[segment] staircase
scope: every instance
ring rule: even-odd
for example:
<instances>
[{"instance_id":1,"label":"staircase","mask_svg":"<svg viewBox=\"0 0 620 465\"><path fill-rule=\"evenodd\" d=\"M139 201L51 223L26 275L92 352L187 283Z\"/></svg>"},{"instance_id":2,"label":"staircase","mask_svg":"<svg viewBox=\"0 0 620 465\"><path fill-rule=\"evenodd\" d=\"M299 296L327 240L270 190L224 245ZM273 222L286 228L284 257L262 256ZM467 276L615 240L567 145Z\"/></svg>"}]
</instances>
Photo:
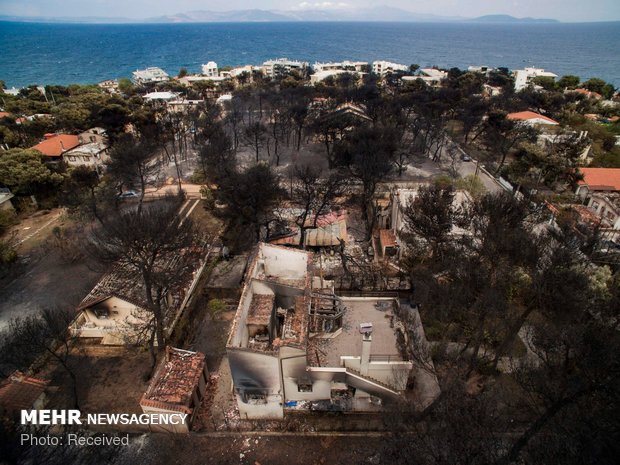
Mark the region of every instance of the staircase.
<instances>
[{"instance_id":1,"label":"staircase","mask_svg":"<svg viewBox=\"0 0 620 465\"><path fill-rule=\"evenodd\" d=\"M353 376L357 377L367 382L374 384L383 389L394 395L399 395L399 393L392 387L385 383L370 377L366 375L363 375L358 371L350 368L346 368L346 373Z\"/></svg>"}]
</instances>

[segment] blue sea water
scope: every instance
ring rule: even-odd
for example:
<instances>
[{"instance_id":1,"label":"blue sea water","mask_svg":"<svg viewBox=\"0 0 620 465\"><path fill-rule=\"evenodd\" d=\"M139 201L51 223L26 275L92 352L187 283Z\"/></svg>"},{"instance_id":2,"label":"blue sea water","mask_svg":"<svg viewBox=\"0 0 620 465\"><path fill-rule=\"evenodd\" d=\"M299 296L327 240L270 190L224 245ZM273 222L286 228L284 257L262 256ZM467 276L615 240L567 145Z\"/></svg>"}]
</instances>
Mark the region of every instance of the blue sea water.
<instances>
[{"instance_id":1,"label":"blue sea water","mask_svg":"<svg viewBox=\"0 0 620 465\"><path fill-rule=\"evenodd\" d=\"M212 60L221 65L259 64L269 58L288 57L312 62L349 59L370 61L384 59L407 64L417 63L423 66L457 67L464 68L470 65L504 66L515 69L531 66L542 67L559 75L576 74L582 78L599 77L620 86L620 22L568 24L512 24L508 25L459 23L247 23L84 25L0 22L0 77L7 85L93 83L112 78L130 77L133 70L150 66L158 66L175 75L182 66L197 73L202 63Z\"/></svg>"}]
</instances>

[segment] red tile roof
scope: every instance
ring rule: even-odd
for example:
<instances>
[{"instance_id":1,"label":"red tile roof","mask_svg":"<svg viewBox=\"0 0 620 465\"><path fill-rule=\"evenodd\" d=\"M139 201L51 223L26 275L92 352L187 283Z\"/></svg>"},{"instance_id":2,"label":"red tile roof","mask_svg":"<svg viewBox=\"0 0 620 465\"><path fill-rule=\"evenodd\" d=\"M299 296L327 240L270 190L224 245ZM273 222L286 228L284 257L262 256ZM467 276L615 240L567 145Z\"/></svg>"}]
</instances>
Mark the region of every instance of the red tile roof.
<instances>
[{"instance_id":1,"label":"red tile roof","mask_svg":"<svg viewBox=\"0 0 620 465\"><path fill-rule=\"evenodd\" d=\"M198 385L203 372L206 366L205 355L199 352L192 352L171 347L167 347L165 356L150 383L140 402L141 406L157 408L166 410L192 412L191 402L194 390Z\"/></svg>"},{"instance_id":2,"label":"red tile roof","mask_svg":"<svg viewBox=\"0 0 620 465\"><path fill-rule=\"evenodd\" d=\"M7 112L3 111L0 111L0 120L1 118L10 117L11 115L11 114Z\"/></svg>"},{"instance_id":3,"label":"red tile roof","mask_svg":"<svg viewBox=\"0 0 620 465\"><path fill-rule=\"evenodd\" d=\"M379 232L379 237L381 246L386 247L395 247L398 245L394 231L386 229L381 229Z\"/></svg>"},{"instance_id":4,"label":"red tile roof","mask_svg":"<svg viewBox=\"0 0 620 465\"><path fill-rule=\"evenodd\" d=\"M586 185L592 190L599 191L620 191L620 168L580 168L579 171L583 174L584 178L579 184Z\"/></svg>"},{"instance_id":5,"label":"red tile roof","mask_svg":"<svg viewBox=\"0 0 620 465\"><path fill-rule=\"evenodd\" d=\"M507 119L512 120L522 121L526 121L534 119L541 119L549 123L554 124L559 124L558 122L552 119L538 113L530 111L523 111L521 112L511 113L507 115Z\"/></svg>"},{"instance_id":6,"label":"red tile roof","mask_svg":"<svg viewBox=\"0 0 620 465\"><path fill-rule=\"evenodd\" d=\"M24 409L31 409L37 400L43 393L49 382L48 380L43 380L26 376L22 372L16 371L7 379L0 383L0 410L15 412Z\"/></svg>"},{"instance_id":7,"label":"red tile roof","mask_svg":"<svg viewBox=\"0 0 620 465\"><path fill-rule=\"evenodd\" d=\"M58 157L67 151L79 146L79 141L78 136L62 134L63 135L57 135L45 140L34 146L32 148L42 153L43 155L53 157Z\"/></svg>"},{"instance_id":8,"label":"red tile roof","mask_svg":"<svg viewBox=\"0 0 620 465\"><path fill-rule=\"evenodd\" d=\"M601 99L602 95L596 92L590 91L588 89L582 88L578 88L571 91L585 96L589 98Z\"/></svg>"}]
</instances>

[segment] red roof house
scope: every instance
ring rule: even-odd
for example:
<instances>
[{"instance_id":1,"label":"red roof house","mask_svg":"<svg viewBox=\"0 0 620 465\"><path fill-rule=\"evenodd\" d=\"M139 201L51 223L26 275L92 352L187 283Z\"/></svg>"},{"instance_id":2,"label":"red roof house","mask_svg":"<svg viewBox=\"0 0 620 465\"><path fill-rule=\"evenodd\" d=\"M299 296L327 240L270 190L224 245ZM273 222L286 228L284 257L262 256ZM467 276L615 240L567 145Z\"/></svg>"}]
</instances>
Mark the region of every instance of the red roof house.
<instances>
[{"instance_id":1,"label":"red roof house","mask_svg":"<svg viewBox=\"0 0 620 465\"><path fill-rule=\"evenodd\" d=\"M6 379L0 382L0 413L7 414L11 416L18 415L21 410L39 409L44 407L45 399L44 392L50 381L29 377L20 371L16 371Z\"/></svg>"},{"instance_id":2,"label":"red roof house","mask_svg":"<svg viewBox=\"0 0 620 465\"><path fill-rule=\"evenodd\" d=\"M80 145L78 136L65 134L57 135L46 134L45 140L34 146L31 148L40 151L44 156L53 157L61 157L66 152Z\"/></svg>"},{"instance_id":3,"label":"red roof house","mask_svg":"<svg viewBox=\"0 0 620 465\"><path fill-rule=\"evenodd\" d=\"M188 418L184 424L175 425L164 431L185 433L189 431L192 421L203 399L208 382L208 373L205 356L203 353L184 350L168 346L162 359L145 393L140 401L140 405L145 413L182 413L187 414Z\"/></svg>"},{"instance_id":4,"label":"red roof house","mask_svg":"<svg viewBox=\"0 0 620 465\"><path fill-rule=\"evenodd\" d=\"M550 118L532 111L523 111L521 112L511 113L507 115L507 120L520 121L529 124L538 124L559 125L558 122Z\"/></svg>"},{"instance_id":5,"label":"red roof house","mask_svg":"<svg viewBox=\"0 0 620 465\"><path fill-rule=\"evenodd\" d=\"M583 175L584 179L579 182L580 186L586 186L591 191L620 191L620 168L580 168L579 170Z\"/></svg>"}]
</instances>

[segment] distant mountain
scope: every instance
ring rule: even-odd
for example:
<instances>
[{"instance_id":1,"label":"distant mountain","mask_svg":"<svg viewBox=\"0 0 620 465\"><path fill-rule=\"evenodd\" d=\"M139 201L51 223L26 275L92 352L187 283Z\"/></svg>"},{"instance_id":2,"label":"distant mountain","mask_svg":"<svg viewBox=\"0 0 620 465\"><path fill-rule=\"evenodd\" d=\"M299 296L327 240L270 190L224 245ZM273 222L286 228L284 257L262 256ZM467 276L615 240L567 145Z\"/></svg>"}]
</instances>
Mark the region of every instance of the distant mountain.
<instances>
[{"instance_id":1,"label":"distant mountain","mask_svg":"<svg viewBox=\"0 0 620 465\"><path fill-rule=\"evenodd\" d=\"M463 20L465 18L459 17L448 17L424 14L419 14L396 8L385 6L378 7L352 10L339 9L331 10L298 10L278 11L279 14L287 16L292 20L301 21L357 21L380 22L442 22Z\"/></svg>"},{"instance_id":2,"label":"distant mountain","mask_svg":"<svg viewBox=\"0 0 620 465\"><path fill-rule=\"evenodd\" d=\"M143 19L133 19L117 17L23 17L0 15L0 21L37 22L72 23L198 23L221 22L290 22L305 21L309 22L328 21L403 22L468 22L504 24L509 23L557 23L557 20L549 19L517 18L507 15L489 15L476 18L466 18L454 16L440 16L425 14L419 14L406 10L385 6L373 7L375 8L315 10L264 10L258 9L219 11L200 10Z\"/></svg>"},{"instance_id":3,"label":"distant mountain","mask_svg":"<svg viewBox=\"0 0 620 465\"><path fill-rule=\"evenodd\" d=\"M114 24L135 23L142 22L142 20L122 17L42 17L28 17L4 15L0 15L0 21L23 22L55 23L95 24Z\"/></svg>"},{"instance_id":4,"label":"distant mountain","mask_svg":"<svg viewBox=\"0 0 620 465\"><path fill-rule=\"evenodd\" d=\"M158 17L146 19L145 22L154 23L169 23L224 22L266 22L291 21L291 18L275 12L266 10L253 9L251 10L235 10L222 12L208 11L193 11L185 13Z\"/></svg>"},{"instance_id":5,"label":"distant mountain","mask_svg":"<svg viewBox=\"0 0 620 465\"><path fill-rule=\"evenodd\" d=\"M540 19L528 17L522 18L518 18L508 15L499 14L497 15L487 15L467 20L468 22L489 23L503 24L512 23L525 23L534 24L555 23L559 23L559 21L554 19Z\"/></svg>"}]
</instances>

